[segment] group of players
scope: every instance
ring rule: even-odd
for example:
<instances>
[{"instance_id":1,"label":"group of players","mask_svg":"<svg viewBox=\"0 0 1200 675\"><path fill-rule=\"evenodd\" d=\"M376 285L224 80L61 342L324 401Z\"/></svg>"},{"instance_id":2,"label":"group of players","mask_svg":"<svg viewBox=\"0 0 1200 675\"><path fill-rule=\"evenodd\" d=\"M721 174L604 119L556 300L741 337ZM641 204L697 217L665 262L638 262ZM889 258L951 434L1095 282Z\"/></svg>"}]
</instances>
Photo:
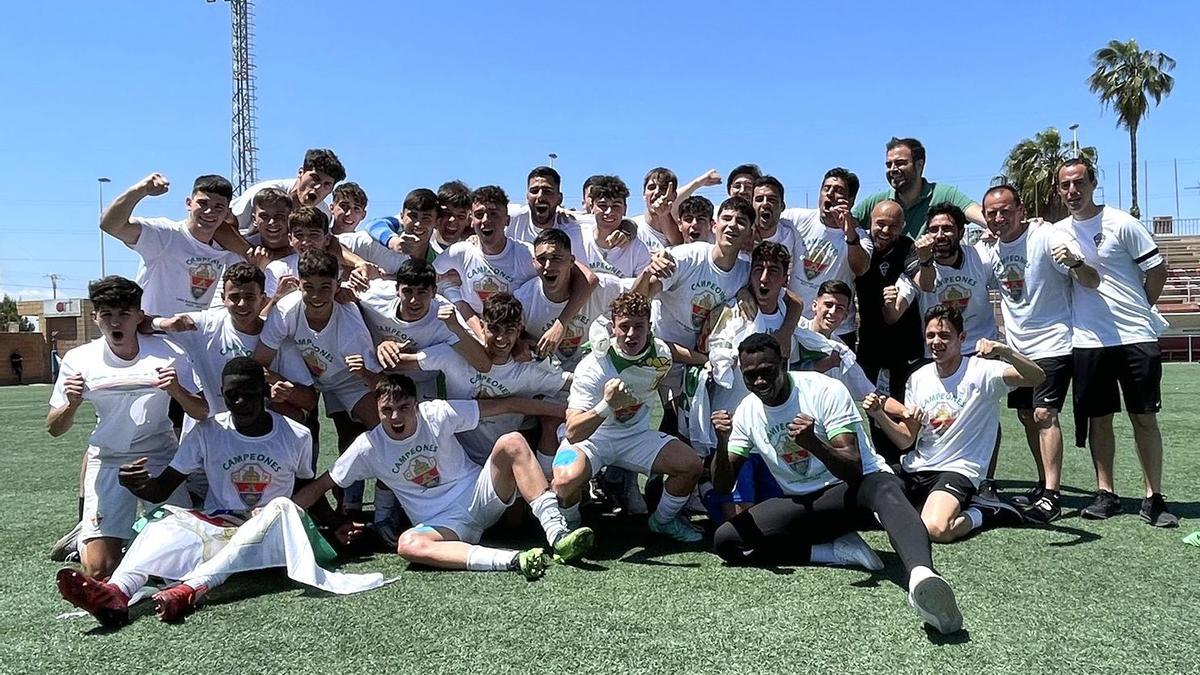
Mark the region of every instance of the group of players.
<instances>
[{"instance_id":1,"label":"group of players","mask_svg":"<svg viewBox=\"0 0 1200 675\"><path fill-rule=\"evenodd\" d=\"M547 166L529 172L525 204L513 204L499 186L472 189L457 181L408 193L396 217L367 218L368 198L330 150L308 150L296 177L261 183L235 197L227 179L209 174L194 180L184 221L132 216L142 199L168 193L167 178L154 173L115 198L99 226L141 256L137 278L105 277L89 287L100 338L67 352L51 397L47 428L54 437L66 433L84 399L95 405L97 420L81 469L80 522L58 553L78 551L79 566L60 569L57 584L64 598L112 626L127 622L129 602L152 576L178 583L152 595L159 617L177 621L234 571L279 565L304 582L297 565L327 550L313 519L347 545L369 530L409 562L448 569L513 570L536 580L553 560L578 561L594 543L580 504L605 496L626 514L648 514L648 531L680 543L705 537L690 515L708 512L716 554L733 565L806 564L884 566L857 532L882 526L905 568L909 603L923 620L945 634L963 625L954 593L933 565L930 541L952 542L981 527L1058 519L1063 440L1059 419L1072 378L1078 442L1089 436L1099 489L1082 516L1107 519L1122 509L1113 487L1113 417L1125 399L1146 481L1141 518L1160 528L1178 524L1161 495L1159 315L1153 310L1167 267L1146 229L1126 213L1094 203L1095 169L1082 160L1069 160L1057 171L1057 189L1071 216L1056 224L1026 218L1016 189L994 186L976 203L953 187L924 179L925 149L916 139L891 139L885 152L889 189L858 201L859 178L841 167L824 174L816 209L787 207L782 181L749 164L681 184L670 169L654 168L643 177L644 215L627 218L631 191L618 176L592 176L582 185L583 210L566 210L559 173ZM1022 422L1039 477L1034 490L1005 500L993 482L1003 397ZM546 546L522 551L480 546L481 538L521 497L545 534ZM337 458L327 472L315 476L320 398L337 431ZM373 525L360 524L365 481L375 481ZM718 206L695 192L723 183L729 195ZM1001 297L1003 343L989 293ZM969 222L982 226L983 240L968 244Z\"/></svg>"}]
</instances>

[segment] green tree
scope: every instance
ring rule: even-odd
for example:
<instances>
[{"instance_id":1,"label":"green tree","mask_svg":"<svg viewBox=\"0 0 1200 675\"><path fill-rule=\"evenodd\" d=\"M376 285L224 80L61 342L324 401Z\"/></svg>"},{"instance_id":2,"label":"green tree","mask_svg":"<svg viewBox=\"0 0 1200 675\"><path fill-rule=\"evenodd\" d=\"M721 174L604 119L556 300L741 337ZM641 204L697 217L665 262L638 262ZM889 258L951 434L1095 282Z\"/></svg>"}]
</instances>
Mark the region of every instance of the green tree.
<instances>
[{"instance_id":1,"label":"green tree","mask_svg":"<svg viewBox=\"0 0 1200 675\"><path fill-rule=\"evenodd\" d=\"M1057 167L1073 156L1071 141L1064 141L1057 128L1050 127L1031 138L1023 139L1012 148L1004 162L1003 171L1008 184L1012 185L1020 195L1028 216L1037 216L1053 222L1067 216L1067 210L1058 197L1055 187ZM1093 147L1080 148L1080 156L1096 166L1097 160L1097 150Z\"/></svg>"},{"instance_id":2,"label":"green tree","mask_svg":"<svg viewBox=\"0 0 1200 675\"><path fill-rule=\"evenodd\" d=\"M1155 107L1173 90L1174 78L1167 73L1176 66L1175 59L1154 50L1141 50L1135 39L1124 42L1113 40L1092 55L1092 65L1096 68L1088 79L1089 89L1099 97L1102 106L1111 107L1118 117L1118 125L1127 129L1130 137L1131 171L1131 215L1140 219L1137 191L1137 132L1141 121L1149 112L1149 99L1153 98Z\"/></svg>"},{"instance_id":3,"label":"green tree","mask_svg":"<svg viewBox=\"0 0 1200 675\"><path fill-rule=\"evenodd\" d=\"M6 330L9 323L17 323L21 332L32 332L34 328L31 322L19 314L16 301L6 294L0 300L0 330Z\"/></svg>"}]
</instances>

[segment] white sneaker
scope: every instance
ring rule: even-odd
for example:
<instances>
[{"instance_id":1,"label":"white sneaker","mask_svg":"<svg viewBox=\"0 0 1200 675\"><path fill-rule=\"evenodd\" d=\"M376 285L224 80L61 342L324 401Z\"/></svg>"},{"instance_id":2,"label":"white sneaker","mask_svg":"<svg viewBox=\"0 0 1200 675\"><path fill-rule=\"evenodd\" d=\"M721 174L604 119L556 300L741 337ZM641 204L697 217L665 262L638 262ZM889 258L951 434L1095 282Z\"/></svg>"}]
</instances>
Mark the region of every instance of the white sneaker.
<instances>
[{"instance_id":1,"label":"white sneaker","mask_svg":"<svg viewBox=\"0 0 1200 675\"><path fill-rule=\"evenodd\" d=\"M932 626L940 633L946 635L954 633L962 629L963 619L950 585L940 576L927 567L918 567L911 570L908 603L926 623Z\"/></svg>"},{"instance_id":2,"label":"white sneaker","mask_svg":"<svg viewBox=\"0 0 1200 675\"><path fill-rule=\"evenodd\" d=\"M858 566L871 571L877 571L883 569L884 565L882 561L857 532L851 532L838 537L833 541L834 553L840 564Z\"/></svg>"}]
</instances>

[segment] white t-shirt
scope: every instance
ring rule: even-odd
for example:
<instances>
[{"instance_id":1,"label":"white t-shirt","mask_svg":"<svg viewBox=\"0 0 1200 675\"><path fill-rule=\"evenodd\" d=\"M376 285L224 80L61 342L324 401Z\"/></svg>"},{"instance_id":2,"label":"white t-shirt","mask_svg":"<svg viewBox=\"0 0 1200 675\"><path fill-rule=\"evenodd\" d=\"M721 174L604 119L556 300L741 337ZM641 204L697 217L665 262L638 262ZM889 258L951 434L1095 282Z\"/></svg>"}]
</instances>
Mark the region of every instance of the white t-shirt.
<instances>
[{"instance_id":1,"label":"white t-shirt","mask_svg":"<svg viewBox=\"0 0 1200 675\"><path fill-rule=\"evenodd\" d=\"M418 364L423 371L440 373L445 377L447 398L451 400L466 400L513 397L532 398L540 397L559 398L559 393L570 381L570 375L549 363L509 361L503 364L493 364L488 373L480 373L447 344L432 347L418 354ZM474 429L463 435L461 439L474 460L481 462L491 453L497 440L504 434L521 428L525 418L520 413L494 416L481 420Z\"/></svg>"},{"instance_id":2,"label":"white t-shirt","mask_svg":"<svg viewBox=\"0 0 1200 675\"><path fill-rule=\"evenodd\" d=\"M292 497L295 478L313 479L311 434L305 426L269 410L273 428L264 436L253 437L244 435L235 428L230 413L225 412L198 423L182 439L177 453L169 466L186 476L203 470L208 482L208 490L205 500L205 511L247 511L266 504L278 497Z\"/></svg>"},{"instance_id":3,"label":"white t-shirt","mask_svg":"<svg viewBox=\"0 0 1200 675\"><path fill-rule=\"evenodd\" d=\"M663 287L655 302L654 333L661 339L678 344L690 349L696 347L699 334L710 313L735 298L738 290L746 284L749 274L749 262L738 259L729 271L723 271L711 260L715 245L707 242L693 242L668 249L678 264L675 273L661 282Z\"/></svg>"},{"instance_id":4,"label":"white t-shirt","mask_svg":"<svg viewBox=\"0 0 1200 675\"><path fill-rule=\"evenodd\" d=\"M607 313L612 302L621 292L632 288L633 279L619 279L611 275L601 273L597 274L598 284L581 310L565 327L564 336L554 354L562 370L573 371L583 355L580 348L587 338L591 324L598 317ZM513 294L522 305L525 330L535 336L543 335L559 317L567 302L552 302L544 295L541 277L535 277L526 282Z\"/></svg>"},{"instance_id":5,"label":"white t-shirt","mask_svg":"<svg viewBox=\"0 0 1200 675\"><path fill-rule=\"evenodd\" d=\"M507 234L510 239L527 244L532 251L536 237L547 228L539 227L533 223L529 205L515 204L509 204L508 211L510 219ZM559 229L566 233L571 240L573 253L577 258L581 258L583 253L581 246L583 238L581 232L581 225L579 221L561 214L557 214L554 226L548 229Z\"/></svg>"},{"instance_id":6,"label":"white t-shirt","mask_svg":"<svg viewBox=\"0 0 1200 675\"><path fill-rule=\"evenodd\" d=\"M385 340L392 340L406 345L414 352L437 345L444 344L452 346L458 344L459 338L445 323L437 318L440 307L451 303L441 296L434 296L426 315L414 321L406 321L399 318L400 299L396 293L395 281L374 280L368 289L358 294L359 304L363 317L376 345ZM423 398L429 396L444 397L444 383L439 373L415 372L410 374ZM456 312L459 323L465 326L465 320Z\"/></svg>"},{"instance_id":7,"label":"white t-shirt","mask_svg":"<svg viewBox=\"0 0 1200 675\"><path fill-rule=\"evenodd\" d=\"M842 280L854 291L855 287L855 278L848 261L848 246L843 229L835 227L828 227L821 222L819 209L792 208L784 210L780 219L780 230L789 224L795 231L796 241L791 250L793 254L792 273L789 287L802 298L804 305L804 317L813 317L812 304L822 283L831 280ZM854 332L857 317L856 302L849 303L847 318L839 329L842 334ZM857 231L861 241L865 241L866 233L861 228Z\"/></svg>"},{"instance_id":8,"label":"white t-shirt","mask_svg":"<svg viewBox=\"0 0 1200 675\"><path fill-rule=\"evenodd\" d=\"M266 188L277 188L291 195L298 178L293 178L272 179L261 181L249 187L246 191L234 198L230 205L230 210L237 219L239 231L244 234L251 231L253 227L253 198L260 191ZM332 215L328 205L323 201L315 206L332 220Z\"/></svg>"},{"instance_id":9,"label":"white t-shirt","mask_svg":"<svg viewBox=\"0 0 1200 675\"><path fill-rule=\"evenodd\" d=\"M990 263L985 261L980 248L962 245L961 265L957 268L935 263L935 276L934 291L930 293L920 291L913 281L902 275L896 282L906 297L916 296L919 300L919 310L923 316L928 309L939 304L950 305L958 308L963 315L965 338L962 342L961 350L964 355L974 353L977 340L981 338L996 340L998 336L994 312L990 301L989 290L997 287L997 282ZM926 357L931 356L926 346Z\"/></svg>"},{"instance_id":10,"label":"white t-shirt","mask_svg":"<svg viewBox=\"0 0 1200 675\"><path fill-rule=\"evenodd\" d=\"M1055 225L1073 234L1086 263L1099 271L1101 282L1097 289L1089 289L1077 283L1072 284L1073 334L1075 348L1093 348L1154 342L1168 323L1151 308L1144 287L1144 272L1165 263L1152 237L1142 224L1123 211L1105 206L1098 215L1085 221L1077 221L1071 216Z\"/></svg>"},{"instance_id":11,"label":"white t-shirt","mask_svg":"<svg viewBox=\"0 0 1200 675\"><path fill-rule=\"evenodd\" d=\"M309 371L317 388L322 390L333 388L358 378L346 367L344 356L355 354L363 356L366 369L377 372L381 370L374 353L374 344L358 308L353 304L342 304L335 301L331 317L323 330L315 331L310 327L304 312L303 293L291 293L277 302L268 315L259 340L270 348L279 350L288 340L296 347Z\"/></svg>"},{"instance_id":12,"label":"white t-shirt","mask_svg":"<svg viewBox=\"0 0 1200 675\"><path fill-rule=\"evenodd\" d=\"M352 253L369 262L379 267L388 275L394 275L401 264L411 257L404 253L398 253L379 243L366 231L358 230L353 232L336 235L339 243Z\"/></svg>"},{"instance_id":13,"label":"white t-shirt","mask_svg":"<svg viewBox=\"0 0 1200 675\"><path fill-rule=\"evenodd\" d=\"M820 460L801 447L789 437L787 427L797 415L802 413L814 419L813 433L821 443L828 444L831 432L833 436L848 432L855 434L861 457L863 476L887 469L884 460L875 453L855 403L843 384L822 374L810 372L790 372L793 386L787 401L778 406L767 406L756 394L745 397L735 412L729 443L729 452L746 457L752 452L759 454L786 495L805 495L842 482L828 470Z\"/></svg>"},{"instance_id":14,"label":"white t-shirt","mask_svg":"<svg viewBox=\"0 0 1200 675\"><path fill-rule=\"evenodd\" d=\"M479 407L475 401L428 401L418 404L417 430L406 439L397 441L387 436L382 424L359 436L328 470L334 483L344 488L357 481L374 478L384 482L395 494L405 512L414 524L434 522L446 514L466 513L481 467L470 459L455 434L473 429L479 424Z\"/></svg>"},{"instance_id":15,"label":"white t-shirt","mask_svg":"<svg viewBox=\"0 0 1200 675\"><path fill-rule=\"evenodd\" d=\"M715 322L707 342L708 352L711 360L719 354L737 350L738 343L747 333L747 328L734 319L744 318L736 302L732 302L719 309L722 314ZM733 362L732 386L727 389L722 386L716 386L712 396L714 410L736 410L737 406L748 394L736 355ZM750 324L754 333L762 332L772 335L776 334L783 323L785 316L785 309L781 302L777 307L775 312L770 314L758 311ZM799 352L794 340L789 362L794 361Z\"/></svg>"},{"instance_id":16,"label":"white t-shirt","mask_svg":"<svg viewBox=\"0 0 1200 675\"><path fill-rule=\"evenodd\" d=\"M536 274L533 264L532 250L528 245L508 238L504 249L496 255L488 255L480 248L468 242L457 242L438 256L433 263L438 274L445 274L452 270L457 272L461 281L460 291L463 301L467 302L476 313L481 313L486 299L497 293L511 293Z\"/></svg>"},{"instance_id":17,"label":"white t-shirt","mask_svg":"<svg viewBox=\"0 0 1200 675\"><path fill-rule=\"evenodd\" d=\"M189 359L179 347L157 336L139 335L139 354L133 361L127 361L116 356L102 337L69 350L62 359L58 376L49 399L50 408L58 408L68 403L63 387L68 379L78 373L84 380L83 399L95 405L96 425L89 438L89 454L105 462L119 463L144 456L166 460L171 457L177 446L172 423L168 416L170 394L155 387L160 367L175 367L179 384L189 391L198 392L200 387Z\"/></svg>"},{"instance_id":18,"label":"white t-shirt","mask_svg":"<svg viewBox=\"0 0 1200 675\"><path fill-rule=\"evenodd\" d=\"M293 253L282 258L269 262L264 272L264 295L268 298L273 297L277 290L280 281L287 276L298 277L299 253Z\"/></svg>"},{"instance_id":19,"label":"white t-shirt","mask_svg":"<svg viewBox=\"0 0 1200 675\"><path fill-rule=\"evenodd\" d=\"M582 253L576 257L597 274L608 274L621 278L635 278L650 262L650 250L644 242L635 238L620 246L607 249L602 248L597 241L598 231L594 223L582 227L582 237L579 248Z\"/></svg>"},{"instance_id":20,"label":"white t-shirt","mask_svg":"<svg viewBox=\"0 0 1200 675\"><path fill-rule=\"evenodd\" d=\"M1025 356L1035 359L1069 355L1072 348L1071 283L1065 269L1054 261L1051 252L1056 245L1067 244L1071 236L1055 226L1045 224L1029 228L1013 242L997 241L994 245L979 248L998 282L1006 339L1009 345Z\"/></svg>"},{"instance_id":21,"label":"white t-shirt","mask_svg":"<svg viewBox=\"0 0 1200 675\"><path fill-rule=\"evenodd\" d=\"M977 486L986 474L994 450L1001 414L1001 400L1011 389L1003 380L1008 363L973 357L963 357L960 368L945 380L939 377L934 363L926 364L911 375L906 386L904 403L921 409L930 420L921 430L915 446L900 459L906 472L931 471L951 471L968 477Z\"/></svg>"},{"instance_id":22,"label":"white t-shirt","mask_svg":"<svg viewBox=\"0 0 1200 675\"><path fill-rule=\"evenodd\" d=\"M183 331L170 334L170 340L182 347L194 360L194 368L209 406L210 417L227 410L221 391L222 372L227 362L236 357L253 355L259 341L259 336L247 334L237 331L227 309L221 308L188 314L196 325L195 331ZM270 369L286 380L298 385L311 386L313 382L311 375L294 344L285 343L278 351Z\"/></svg>"},{"instance_id":23,"label":"white t-shirt","mask_svg":"<svg viewBox=\"0 0 1200 675\"><path fill-rule=\"evenodd\" d=\"M646 214L641 214L628 219L636 224L636 238L651 252L671 247L667 236L652 227L649 222Z\"/></svg>"},{"instance_id":24,"label":"white t-shirt","mask_svg":"<svg viewBox=\"0 0 1200 675\"><path fill-rule=\"evenodd\" d=\"M612 440L636 434L650 429L651 410L658 395L657 388L672 366L671 352L663 341L656 338L644 353L630 359L619 353L615 346L600 354L589 352L576 367L567 404L567 408L586 411L594 408L603 398L604 387L610 379L619 379L625 383L637 403L614 410L612 415L603 421L593 434L591 438Z\"/></svg>"},{"instance_id":25,"label":"white t-shirt","mask_svg":"<svg viewBox=\"0 0 1200 675\"><path fill-rule=\"evenodd\" d=\"M135 280L143 288L142 308L150 316L171 316L180 313L205 309L212 304L226 266L241 261L240 257L215 245L205 244L194 238L187 229L186 221L175 221L165 218L131 218L142 227L138 240L130 248L139 254L140 261Z\"/></svg>"}]
</instances>

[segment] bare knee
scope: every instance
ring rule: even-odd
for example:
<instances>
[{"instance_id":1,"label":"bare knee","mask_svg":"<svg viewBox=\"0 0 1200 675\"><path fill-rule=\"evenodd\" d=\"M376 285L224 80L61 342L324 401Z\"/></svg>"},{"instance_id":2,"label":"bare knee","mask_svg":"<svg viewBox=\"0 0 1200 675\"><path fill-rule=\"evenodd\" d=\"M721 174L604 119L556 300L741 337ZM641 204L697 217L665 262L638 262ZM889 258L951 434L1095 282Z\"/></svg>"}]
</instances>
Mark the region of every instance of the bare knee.
<instances>
[{"instance_id":1,"label":"bare knee","mask_svg":"<svg viewBox=\"0 0 1200 675\"><path fill-rule=\"evenodd\" d=\"M949 524L941 520L927 519L922 519L929 535L930 540L939 543L948 543L954 539Z\"/></svg>"},{"instance_id":2,"label":"bare knee","mask_svg":"<svg viewBox=\"0 0 1200 675\"><path fill-rule=\"evenodd\" d=\"M1058 412L1052 409L1039 407L1033 413L1033 421L1039 429L1046 429L1058 426Z\"/></svg>"},{"instance_id":3,"label":"bare knee","mask_svg":"<svg viewBox=\"0 0 1200 675\"><path fill-rule=\"evenodd\" d=\"M405 559L414 562L420 562L430 558L432 542L428 538L415 534L410 530L401 535L397 544L397 553Z\"/></svg>"},{"instance_id":4,"label":"bare knee","mask_svg":"<svg viewBox=\"0 0 1200 675\"><path fill-rule=\"evenodd\" d=\"M1129 416L1132 425L1136 433L1148 433L1157 432L1159 428L1157 422L1157 415L1153 413L1145 414L1135 414L1131 413Z\"/></svg>"}]
</instances>

